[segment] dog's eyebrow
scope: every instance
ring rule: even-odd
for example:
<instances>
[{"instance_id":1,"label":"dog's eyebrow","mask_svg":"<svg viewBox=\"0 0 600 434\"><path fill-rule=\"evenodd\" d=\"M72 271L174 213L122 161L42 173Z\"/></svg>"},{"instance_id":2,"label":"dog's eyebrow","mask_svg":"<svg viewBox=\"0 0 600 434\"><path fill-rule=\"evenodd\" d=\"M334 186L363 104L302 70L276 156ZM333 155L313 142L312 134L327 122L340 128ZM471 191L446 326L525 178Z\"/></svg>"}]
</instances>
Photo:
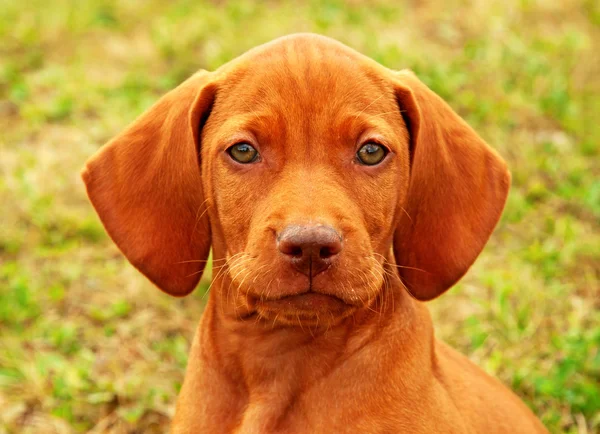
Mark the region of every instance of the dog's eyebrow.
<instances>
[{"instance_id":1,"label":"dog's eyebrow","mask_svg":"<svg viewBox=\"0 0 600 434\"><path fill-rule=\"evenodd\" d=\"M340 119L337 123L337 127L342 129L351 135L355 135L362 136L367 131L372 131L377 133L377 135L392 137L395 135L394 128L389 123L385 121L385 115L391 115L397 112L399 116L399 111L388 111L378 114L372 115L364 113L355 114L351 113Z\"/></svg>"},{"instance_id":2,"label":"dog's eyebrow","mask_svg":"<svg viewBox=\"0 0 600 434\"><path fill-rule=\"evenodd\" d=\"M280 120L280 115L277 114L270 111L265 111L263 112L245 113L235 114L230 116L219 125L225 130L230 131L233 129L249 129L269 125Z\"/></svg>"}]
</instances>

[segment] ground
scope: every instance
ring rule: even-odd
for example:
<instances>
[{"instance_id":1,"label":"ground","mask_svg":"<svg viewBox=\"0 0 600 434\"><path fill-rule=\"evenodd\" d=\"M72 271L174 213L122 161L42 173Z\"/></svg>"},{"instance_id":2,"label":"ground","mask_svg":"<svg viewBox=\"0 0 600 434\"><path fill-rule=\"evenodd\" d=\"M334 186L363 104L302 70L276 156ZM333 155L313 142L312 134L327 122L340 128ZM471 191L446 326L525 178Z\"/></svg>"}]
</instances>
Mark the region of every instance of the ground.
<instances>
[{"instance_id":1,"label":"ground","mask_svg":"<svg viewBox=\"0 0 600 434\"><path fill-rule=\"evenodd\" d=\"M78 171L91 154L162 95L199 68L213 69L253 46L290 32L313 31L335 37L391 68L411 68L508 160L514 183L504 215L488 246L466 277L443 297L430 303L438 335L516 391L554 433L600 433L600 79L600 2L575 0L445 1L284 1L252 2L244 0L221 1L5 0L0 4L0 327L0 433L140 433L165 432L183 376L191 336L202 312L210 272L194 295L178 300L160 293L128 264L105 234L86 197Z\"/></svg>"}]
</instances>

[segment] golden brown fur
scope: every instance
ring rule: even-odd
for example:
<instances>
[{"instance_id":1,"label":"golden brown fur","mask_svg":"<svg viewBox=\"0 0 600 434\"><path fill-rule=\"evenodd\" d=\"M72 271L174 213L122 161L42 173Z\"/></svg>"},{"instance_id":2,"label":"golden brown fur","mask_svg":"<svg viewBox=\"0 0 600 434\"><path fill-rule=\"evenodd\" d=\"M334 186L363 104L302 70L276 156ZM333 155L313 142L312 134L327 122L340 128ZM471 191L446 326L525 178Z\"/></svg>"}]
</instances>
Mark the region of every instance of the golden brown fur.
<instances>
[{"instance_id":1,"label":"golden brown fur","mask_svg":"<svg viewBox=\"0 0 600 434\"><path fill-rule=\"evenodd\" d=\"M180 297L195 289L211 247L214 255L214 278L207 306L195 337L171 432L175 433L524 433L547 432L517 396L434 337L431 319L423 301L435 298L454 284L466 272L484 246L501 213L511 180L504 162L451 108L408 71L393 72L339 43L317 35L292 35L256 48L211 73L201 71L168 94L90 159L83 173L89 196L110 235L130 261L163 291ZM310 277L294 269L277 247L283 229L292 225L325 226L339 233L344 246L324 271ZM360 144L375 141L390 150L380 165L358 165L354 157ZM258 164L235 163L225 150L239 142L251 143L261 154Z\"/></svg>"}]
</instances>

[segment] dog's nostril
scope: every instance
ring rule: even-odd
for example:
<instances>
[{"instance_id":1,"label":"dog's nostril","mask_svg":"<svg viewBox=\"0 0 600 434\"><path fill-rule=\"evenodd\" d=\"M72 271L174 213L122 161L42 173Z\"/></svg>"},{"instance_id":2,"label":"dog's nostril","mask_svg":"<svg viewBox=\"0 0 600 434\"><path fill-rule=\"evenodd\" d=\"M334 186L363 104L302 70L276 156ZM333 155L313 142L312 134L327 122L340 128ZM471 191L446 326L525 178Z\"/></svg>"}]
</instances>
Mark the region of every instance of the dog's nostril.
<instances>
[{"instance_id":1,"label":"dog's nostril","mask_svg":"<svg viewBox=\"0 0 600 434\"><path fill-rule=\"evenodd\" d=\"M291 246L288 251L289 253L285 252L291 256L297 257L301 257L303 253L303 251L301 247L299 246Z\"/></svg>"},{"instance_id":2,"label":"dog's nostril","mask_svg":"<svg viewBox=\"0 0 600 434\"><path fill-rule=\"evenodd\" d=\"M330 248L328 247L322 247L319 252L319 254L320 258L325 259L329 258L334 255L334 254Z\"/></svg>"},{"instance_id":3,"label":"dog's nostril","mask_svg":"<svg viewBox=\"0 0 600 434\"><path fill-rule=\"evenodd\" d=\"M302 257L304 253L302 244L295 242L295 240L285 238L278 240L278 247L281 253L285 254L287 256L294 258Z\"/></svg>"}]
</instances>

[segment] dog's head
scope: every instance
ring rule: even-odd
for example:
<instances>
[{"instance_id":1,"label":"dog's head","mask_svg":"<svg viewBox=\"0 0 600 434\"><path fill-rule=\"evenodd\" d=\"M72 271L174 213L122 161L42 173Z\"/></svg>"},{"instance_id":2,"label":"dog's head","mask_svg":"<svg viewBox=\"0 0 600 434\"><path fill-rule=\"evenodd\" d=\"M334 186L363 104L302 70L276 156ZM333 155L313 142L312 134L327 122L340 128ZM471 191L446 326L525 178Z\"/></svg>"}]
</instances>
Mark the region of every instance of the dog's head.
<instances>
[{"instance_id":1,"label":"dog's head","mask_svg":"<svg viewBox=\"0 0 600 434\"><path fill-rule=\"evenodd\" d=\"M501 214L511 179L503 161L454 111L408 71L393 72L332 39L311 35L294 35L260 46L211 73L199 72L159 101L89 161L83 173L89 196L110 235L131 262L162 290L174 295L186 295L197 285L211 246L215 257L215 272L224 283L220 289L235 306L284 324L315 323L321 318L336 320L369 305L381 295L387 274L396 272L414 297L426 301L443 293L466 272L483 247Z\"/></svg>"}]
</instances>

